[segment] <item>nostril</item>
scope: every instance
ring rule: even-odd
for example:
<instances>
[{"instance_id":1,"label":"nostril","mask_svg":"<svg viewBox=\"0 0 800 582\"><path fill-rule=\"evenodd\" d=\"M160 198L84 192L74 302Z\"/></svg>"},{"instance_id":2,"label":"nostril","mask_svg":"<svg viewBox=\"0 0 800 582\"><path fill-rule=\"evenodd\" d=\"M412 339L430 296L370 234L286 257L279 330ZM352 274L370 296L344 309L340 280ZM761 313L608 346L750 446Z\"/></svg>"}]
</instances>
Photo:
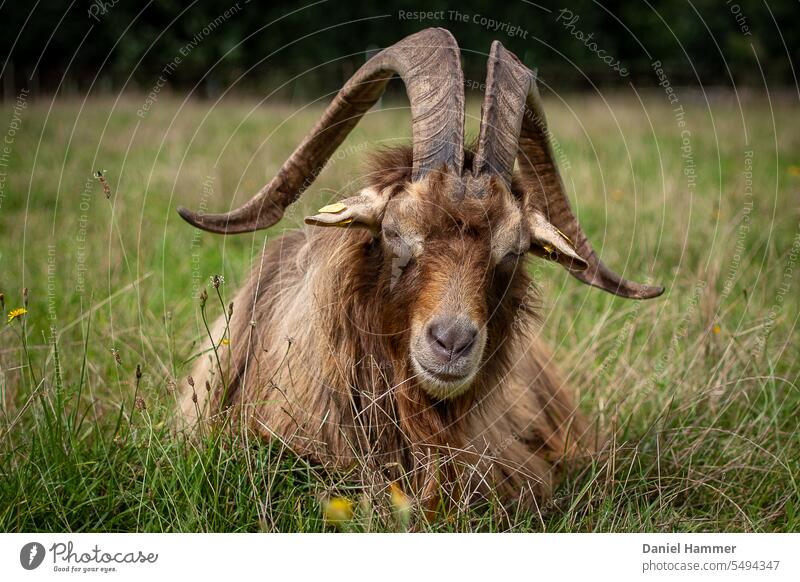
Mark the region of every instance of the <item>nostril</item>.
<instances>
[{"instance_id":1,"label":"nostril","mask_svg":"<svg viewBox=\"0 0 800 582\"><path fill-rule=\"evenodd\" d=\"M456 342L453 346L453 353L457 355L465 355L469 353L473 347L478 330L475 326L470 326L460 331L458 335Z\"/></svg>"},{"instance_id":2,"label":"nostril","mask_svg":"<svg viewBox=\"0 0 800 582\"><path fill-rule=\"evenodd\" d=\"M428 342L437 350L443 352L447 355L452 351L447 339L446 327L439 322L434 322L427 327Z\"/></svg>"}]
</instances>

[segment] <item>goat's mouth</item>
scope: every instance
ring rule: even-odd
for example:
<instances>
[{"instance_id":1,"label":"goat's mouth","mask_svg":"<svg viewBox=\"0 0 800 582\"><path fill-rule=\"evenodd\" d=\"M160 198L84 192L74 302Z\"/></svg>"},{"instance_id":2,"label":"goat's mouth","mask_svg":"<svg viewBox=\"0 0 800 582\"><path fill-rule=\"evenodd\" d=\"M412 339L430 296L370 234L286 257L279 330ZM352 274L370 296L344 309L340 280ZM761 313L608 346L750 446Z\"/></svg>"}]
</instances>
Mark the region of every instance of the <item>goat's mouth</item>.
<instances>
[{"instance_id":1,"label":"goat's mouth","mask_svg":"<svg viewBox=\"0 0 800 582\"><path fill-rule=\"evenodd\" d=\"M412 363L416 376L422 387L430 396L439 399L453 398L462 394L471 386L476 373L476 369L468 369L464 371L457 371L451 370L447 367L434 367L423 363L418 359L412 356Z\"/></svg>"},{"instance_id":2,"label":"goat's mouth","mask_svg":"<svg viewBox=\"0 0 800 582\"><path fill-rule=\"evenodd\" d=\"M420 366L426 375L435 379L440 382L445 384L462 383L468 379L471 375L471 373L463 374L455 374L440 370L434 370L420 363Z\"/></svg>"}]
</instances>

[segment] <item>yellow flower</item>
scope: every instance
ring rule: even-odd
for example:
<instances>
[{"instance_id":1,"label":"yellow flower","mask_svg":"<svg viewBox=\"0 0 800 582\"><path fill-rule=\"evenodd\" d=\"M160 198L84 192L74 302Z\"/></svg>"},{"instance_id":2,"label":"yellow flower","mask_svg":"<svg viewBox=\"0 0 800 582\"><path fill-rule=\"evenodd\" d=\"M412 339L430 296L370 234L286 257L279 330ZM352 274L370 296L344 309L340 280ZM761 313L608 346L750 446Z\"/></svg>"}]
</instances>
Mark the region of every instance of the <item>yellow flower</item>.
<instances>
[{"instance_id":1,"label":"yellow flower","mask_svg":"<svg viewBox=\"0 0 800 582\"><path fill-rule=\"evenodd\" d=\"M714 324L712 328L712 331L715 335L720 333L721 332L721 328L719 324Z\"/></svg>"},{"instance_id":2,"label":"yellow flower","mask_svg":"<svg viewBox=\"0 0 800 582\"><path fill-rule=\"evenodd\" d=\"M228 338L224 338L220 340L220 345L228 345L230 344L230 340Z\"/></svg>"},{"instance_id":3,"label":"yellow flower","mask_svg":"<svg viewBox=\"0 0 800 582\"><path fill-rule=\"evenodd\" d=\"M401 487L394 481L390 486L390 494L391 502L396 511L403 516L407 515L411 508L411 503L407 495L403 491Z\"/></svg>"},{"instance_id":4,"label":"yellow flower","mask_svg":"<svg viewBox=\"0 0 800 582\"><path fill-rule=\"evenodd\" d=\"M348 499L340 497L333 497L325 504L324 511L324 520L328 523L335 525L340 525L352 519L353 517L353 503Z\"/></svg>"},{"instance_id":5,"label":"yellow flower","mask_svg":"<svg viewBox=\"0 0 800 582\"><path fill-rule=\"evenodd\" d=\"M27 313L27 309L23 308L17 308L12 310L8 314L8 322L9 324L15 319L19 318Z\"/></svg>"},{"instance_id":6,"label":"yellow flower","mask_svg":"<svg viewBox=\"0 0 800 582\"><path fill-rule=\"evenodd\" d=\"M800 177L800 166L794 166L794 165L788 167L788 172L791 176Z\"/></svg>"}]
</instances>

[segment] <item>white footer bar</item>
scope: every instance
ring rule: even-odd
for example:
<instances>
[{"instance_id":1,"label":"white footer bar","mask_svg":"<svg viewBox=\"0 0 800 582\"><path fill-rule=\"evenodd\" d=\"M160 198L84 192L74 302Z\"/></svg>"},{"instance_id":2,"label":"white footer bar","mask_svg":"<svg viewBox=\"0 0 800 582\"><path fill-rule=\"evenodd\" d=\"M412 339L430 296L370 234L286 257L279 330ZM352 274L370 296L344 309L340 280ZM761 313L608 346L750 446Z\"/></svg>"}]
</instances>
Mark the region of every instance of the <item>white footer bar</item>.
<instances>
[{"instance_id":1,"label":"white footer bar","mask_svg":"<svg viewBox=\"0 0 800 582\"><path fill-rule=\"evenodd\" d=\"M0 580L60 580L73 579L136 580L184 579L194 575L225 582L256 576L258 580L391 581L415 582L424 580L461 581L560 580L595 579L599 575L619 580L800 580L800 534L0 534Z\"/></svg>"}]
</instances>

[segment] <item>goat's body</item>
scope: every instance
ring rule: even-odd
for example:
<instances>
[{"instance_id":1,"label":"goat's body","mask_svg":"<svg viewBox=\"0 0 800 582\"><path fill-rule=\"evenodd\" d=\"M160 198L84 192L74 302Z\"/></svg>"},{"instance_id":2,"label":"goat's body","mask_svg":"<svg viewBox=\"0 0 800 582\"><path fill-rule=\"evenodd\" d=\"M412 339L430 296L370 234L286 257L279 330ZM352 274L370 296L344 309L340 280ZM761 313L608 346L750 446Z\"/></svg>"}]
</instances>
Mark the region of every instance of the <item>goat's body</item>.
<instances>
[{"instance_id":1,"label":"goat's body","mask_svg":"<svg viewBox=\"0 0 800 582\"><path fill-rule=\"evenodd\" d=\"M659 295L664 289L625 280L602 264L573 214L556 165L534 73L496 40L491 46L479 135L474 146L464 148L464 99L461 54L453 36L444 29L425 29L387 48L365 63L338 93L315 126L266 185L241 207L224 214L200 214L179 208L180 215L199 228L225 234L251 232L272 226L311 184L348 133L379 98L393 73L402 77L410 99L413 144L376 152L364 189L305 218L306 224L336 228L292 233L272 242L261 256L249 280L236 297L232 319L217 321L208 347L215 353L199 362L180 408L188 421L236 412L248 428L288 443L296 452L339 467L360 466L406 480L428 505L444 494L465 501L497 494L504 500L548 494L562 461L592 450L587 426L558 377L535 331L535 288L525 271L526 257L533 255L557 261L580 281L620 296L644 300ZM228 324L230 345L220 342Z\"/></svg>"},{"instance_id":2,"label":"goat's body","mask_svg":"<svg viewBox=\"0 0 800 582\"><path fill-rule=\"evenodd\" d=\"M217 347L219 362L210 350L194 368L195 386L182 395L181 412L190 422L230 406L243 415L247 426L268 439L281 439L299 454L342 468L361 466L388 472L392 478L407 477L418 494L431 498L441 481L458 481L460 497L493 496L509 501L528 495L548 496L562 461L586 452L586 424L575 408L572 397L553 370L549 357L533 331L534 314L528 305L515 305L513 319L500 317L482 372L470 392L446 403L435 402L420 389L408 367L404 329L390 329L384 308L390 288L370 266L370 235L362 231L319 229L291 232L271 242L255 265L248 281L236 296L229 326L230 344ZM532 286L525 275L516 292L515 303L532 302ZM226 326L223 317L213 326L212 335L218 345Z\"/></svg>"}]
</instances>

